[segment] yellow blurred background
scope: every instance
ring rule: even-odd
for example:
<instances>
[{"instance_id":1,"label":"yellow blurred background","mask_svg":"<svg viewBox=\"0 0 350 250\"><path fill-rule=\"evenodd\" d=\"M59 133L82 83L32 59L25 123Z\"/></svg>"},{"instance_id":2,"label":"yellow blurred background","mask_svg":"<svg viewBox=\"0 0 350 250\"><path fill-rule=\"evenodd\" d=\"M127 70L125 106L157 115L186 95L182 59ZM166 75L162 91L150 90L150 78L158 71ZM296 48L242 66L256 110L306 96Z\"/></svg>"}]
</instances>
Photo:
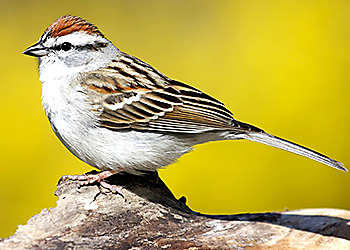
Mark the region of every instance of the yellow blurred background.
<instances>
[{"instance_id":1,"label":"yellow blurred background","mask_svg":"<svg viewBox=\"0 0 350 250\"><path fill-rule=\"evenodd\" d=\"M1 40L0 107L1 111L0 136L1 167L0 188L0 237L6 237L13 234L19 224L25 224L30 217L45 208L54 207L56 198L53 194L60 176L68 174L82 174L93 169L78 160L66 150L53 133L41 106L41 86L38 79L37 60L21 54L24 49L38 40L44 30L59 16L67 14L78 15L96 24L107 37L120 49L142 59L170 77L192 85L224 102L238 120L249 122L269 132L312 148L345 163L350 169L349 139L350 73L350 0L329 1L313 0L209 1L200 0L184 1L85 1L6 1L0 0ZM190 207L197 211L214 214L225 214L325 207L350 209L350 175L302 157L256 143L243 141L212 142L197 146L195 151L182 157L179 162L160 172L162 178L177 197L186 196Z\"/></svg>"}]
</instances>

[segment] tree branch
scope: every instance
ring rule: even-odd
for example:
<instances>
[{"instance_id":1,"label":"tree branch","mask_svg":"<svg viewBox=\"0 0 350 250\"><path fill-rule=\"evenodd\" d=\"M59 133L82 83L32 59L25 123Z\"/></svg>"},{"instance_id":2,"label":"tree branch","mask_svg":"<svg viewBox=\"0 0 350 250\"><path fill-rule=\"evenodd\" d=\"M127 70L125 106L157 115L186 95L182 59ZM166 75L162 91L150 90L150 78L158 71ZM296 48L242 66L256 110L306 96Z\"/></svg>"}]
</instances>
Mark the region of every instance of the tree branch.
<instances>
[{"instance_id":1,"label":"tree branch","mask_svg":"<svg viewBox=\"0 0 350 250\"><path fill-rule=\"evenodd\" d=\"M221 215L205 215L191 211L184 203L184 199L177 200L156 173L142 176L124 175L117 175L109 178L109 183L121 185L125 197L119 194L112 194L95 185L83 187L77 190L75 181L67 181L59 185L55 194L59 197L56 207L48 210L44 209L41 213L32 217L25 226L20 226L14 235L0 242L0 249L174 249L322 249L350 249L350 211L330 209L308 209L295 211L249 214Z\"/></svg>"}]
</instances>

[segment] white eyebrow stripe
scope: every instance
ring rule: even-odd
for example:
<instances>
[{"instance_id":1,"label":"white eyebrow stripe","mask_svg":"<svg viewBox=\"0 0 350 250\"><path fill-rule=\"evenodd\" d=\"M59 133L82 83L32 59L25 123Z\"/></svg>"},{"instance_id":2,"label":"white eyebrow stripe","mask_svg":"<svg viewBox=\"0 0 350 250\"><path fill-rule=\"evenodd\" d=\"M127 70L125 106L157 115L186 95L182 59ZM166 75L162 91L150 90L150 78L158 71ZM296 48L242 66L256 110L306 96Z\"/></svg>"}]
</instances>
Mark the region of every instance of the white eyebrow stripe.
<instances>
[{"instance_id":1,"label":"white eyebrow stripe","mask_svg":"<svg viewBox=\"0 0 350 250\"><path fill-rule=\"evenodd\" d=\"M56 39L56 43L59 44L63 43L64 42L69 42L74 45L76 46L89 44L93 44L97 42L106 42L106 39L100 37L95 35L91 35L83 32L75 32L63 36L61 37L57 37Z\"/></svg>"}]
</instances>

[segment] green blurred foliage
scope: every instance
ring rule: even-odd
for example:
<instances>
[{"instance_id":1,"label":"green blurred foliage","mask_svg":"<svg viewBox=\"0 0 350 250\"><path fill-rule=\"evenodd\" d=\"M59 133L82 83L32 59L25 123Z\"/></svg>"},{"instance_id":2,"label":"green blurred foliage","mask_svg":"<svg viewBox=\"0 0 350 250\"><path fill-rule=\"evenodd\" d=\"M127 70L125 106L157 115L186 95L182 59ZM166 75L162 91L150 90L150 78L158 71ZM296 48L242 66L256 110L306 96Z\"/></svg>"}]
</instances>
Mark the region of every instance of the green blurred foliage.
<instances>
[{"instance_id":1,"label":"green blurred foliage","mask_svg":"<svg viewBox=\"0 0 350 250\"><path fill-rule=\"evenodd\" d=\"M20 54L24 49L37 41L42 33L57 17L67 14L79 15L95 23L117 47L146 61L168 76L195 86L224 102L237 119L254 124L273 134L295 141L331 156L350 167L348 149L350 136L346 126L349 122L350 13L350 0L326 1L313 0L200 1L85 1L6 1L2 0L0 13L0 47L2 58L0 62L1 155L0 208L0 237L12 235L19 224L24 224L33 215L39 213L41 209L55 206L56 199L53 195L58 178L66 174L81 174L92 169L78 160L65 149L53 133L41 106L40 96L41 92L36 60ZM204 213L219 213L223 214L317 207L350 208L349 194L350 180L349 174L338 171L315 162L280 150L250 142L238 141L208 143L197 146L195 151L182 157L179 162L160 172L161 176L177 197L185 195L191 208Z\"/></svg>"}]
</instances>

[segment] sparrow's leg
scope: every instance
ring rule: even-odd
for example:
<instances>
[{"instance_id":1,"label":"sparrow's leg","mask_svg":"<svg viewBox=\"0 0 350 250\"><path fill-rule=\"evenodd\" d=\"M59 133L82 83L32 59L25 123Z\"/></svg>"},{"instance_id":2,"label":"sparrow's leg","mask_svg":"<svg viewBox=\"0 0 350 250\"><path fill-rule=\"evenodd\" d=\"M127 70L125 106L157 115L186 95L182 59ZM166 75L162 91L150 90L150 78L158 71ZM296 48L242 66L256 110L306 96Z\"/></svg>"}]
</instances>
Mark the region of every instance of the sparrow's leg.
<instances>
[{"instance_id":1,"label":"sparrow's leg","mask_svg":"<svg viewBox=\"0 0 350 250\"><path fill-rule=\"evenodd\" d=\"M100 172L96 174L72 175L68 175L62 176L58 183L60 183L67 180L76 180L80 181L77 186L78 188L95 183L100 183L101 186L109 190L113 193L118 193L124 196L124 195L121 190L117 185L113 185L106 182L103 180L113 175L121 172L122 171L109 170L107 171Z\"/></svg>"}]
</instances>

